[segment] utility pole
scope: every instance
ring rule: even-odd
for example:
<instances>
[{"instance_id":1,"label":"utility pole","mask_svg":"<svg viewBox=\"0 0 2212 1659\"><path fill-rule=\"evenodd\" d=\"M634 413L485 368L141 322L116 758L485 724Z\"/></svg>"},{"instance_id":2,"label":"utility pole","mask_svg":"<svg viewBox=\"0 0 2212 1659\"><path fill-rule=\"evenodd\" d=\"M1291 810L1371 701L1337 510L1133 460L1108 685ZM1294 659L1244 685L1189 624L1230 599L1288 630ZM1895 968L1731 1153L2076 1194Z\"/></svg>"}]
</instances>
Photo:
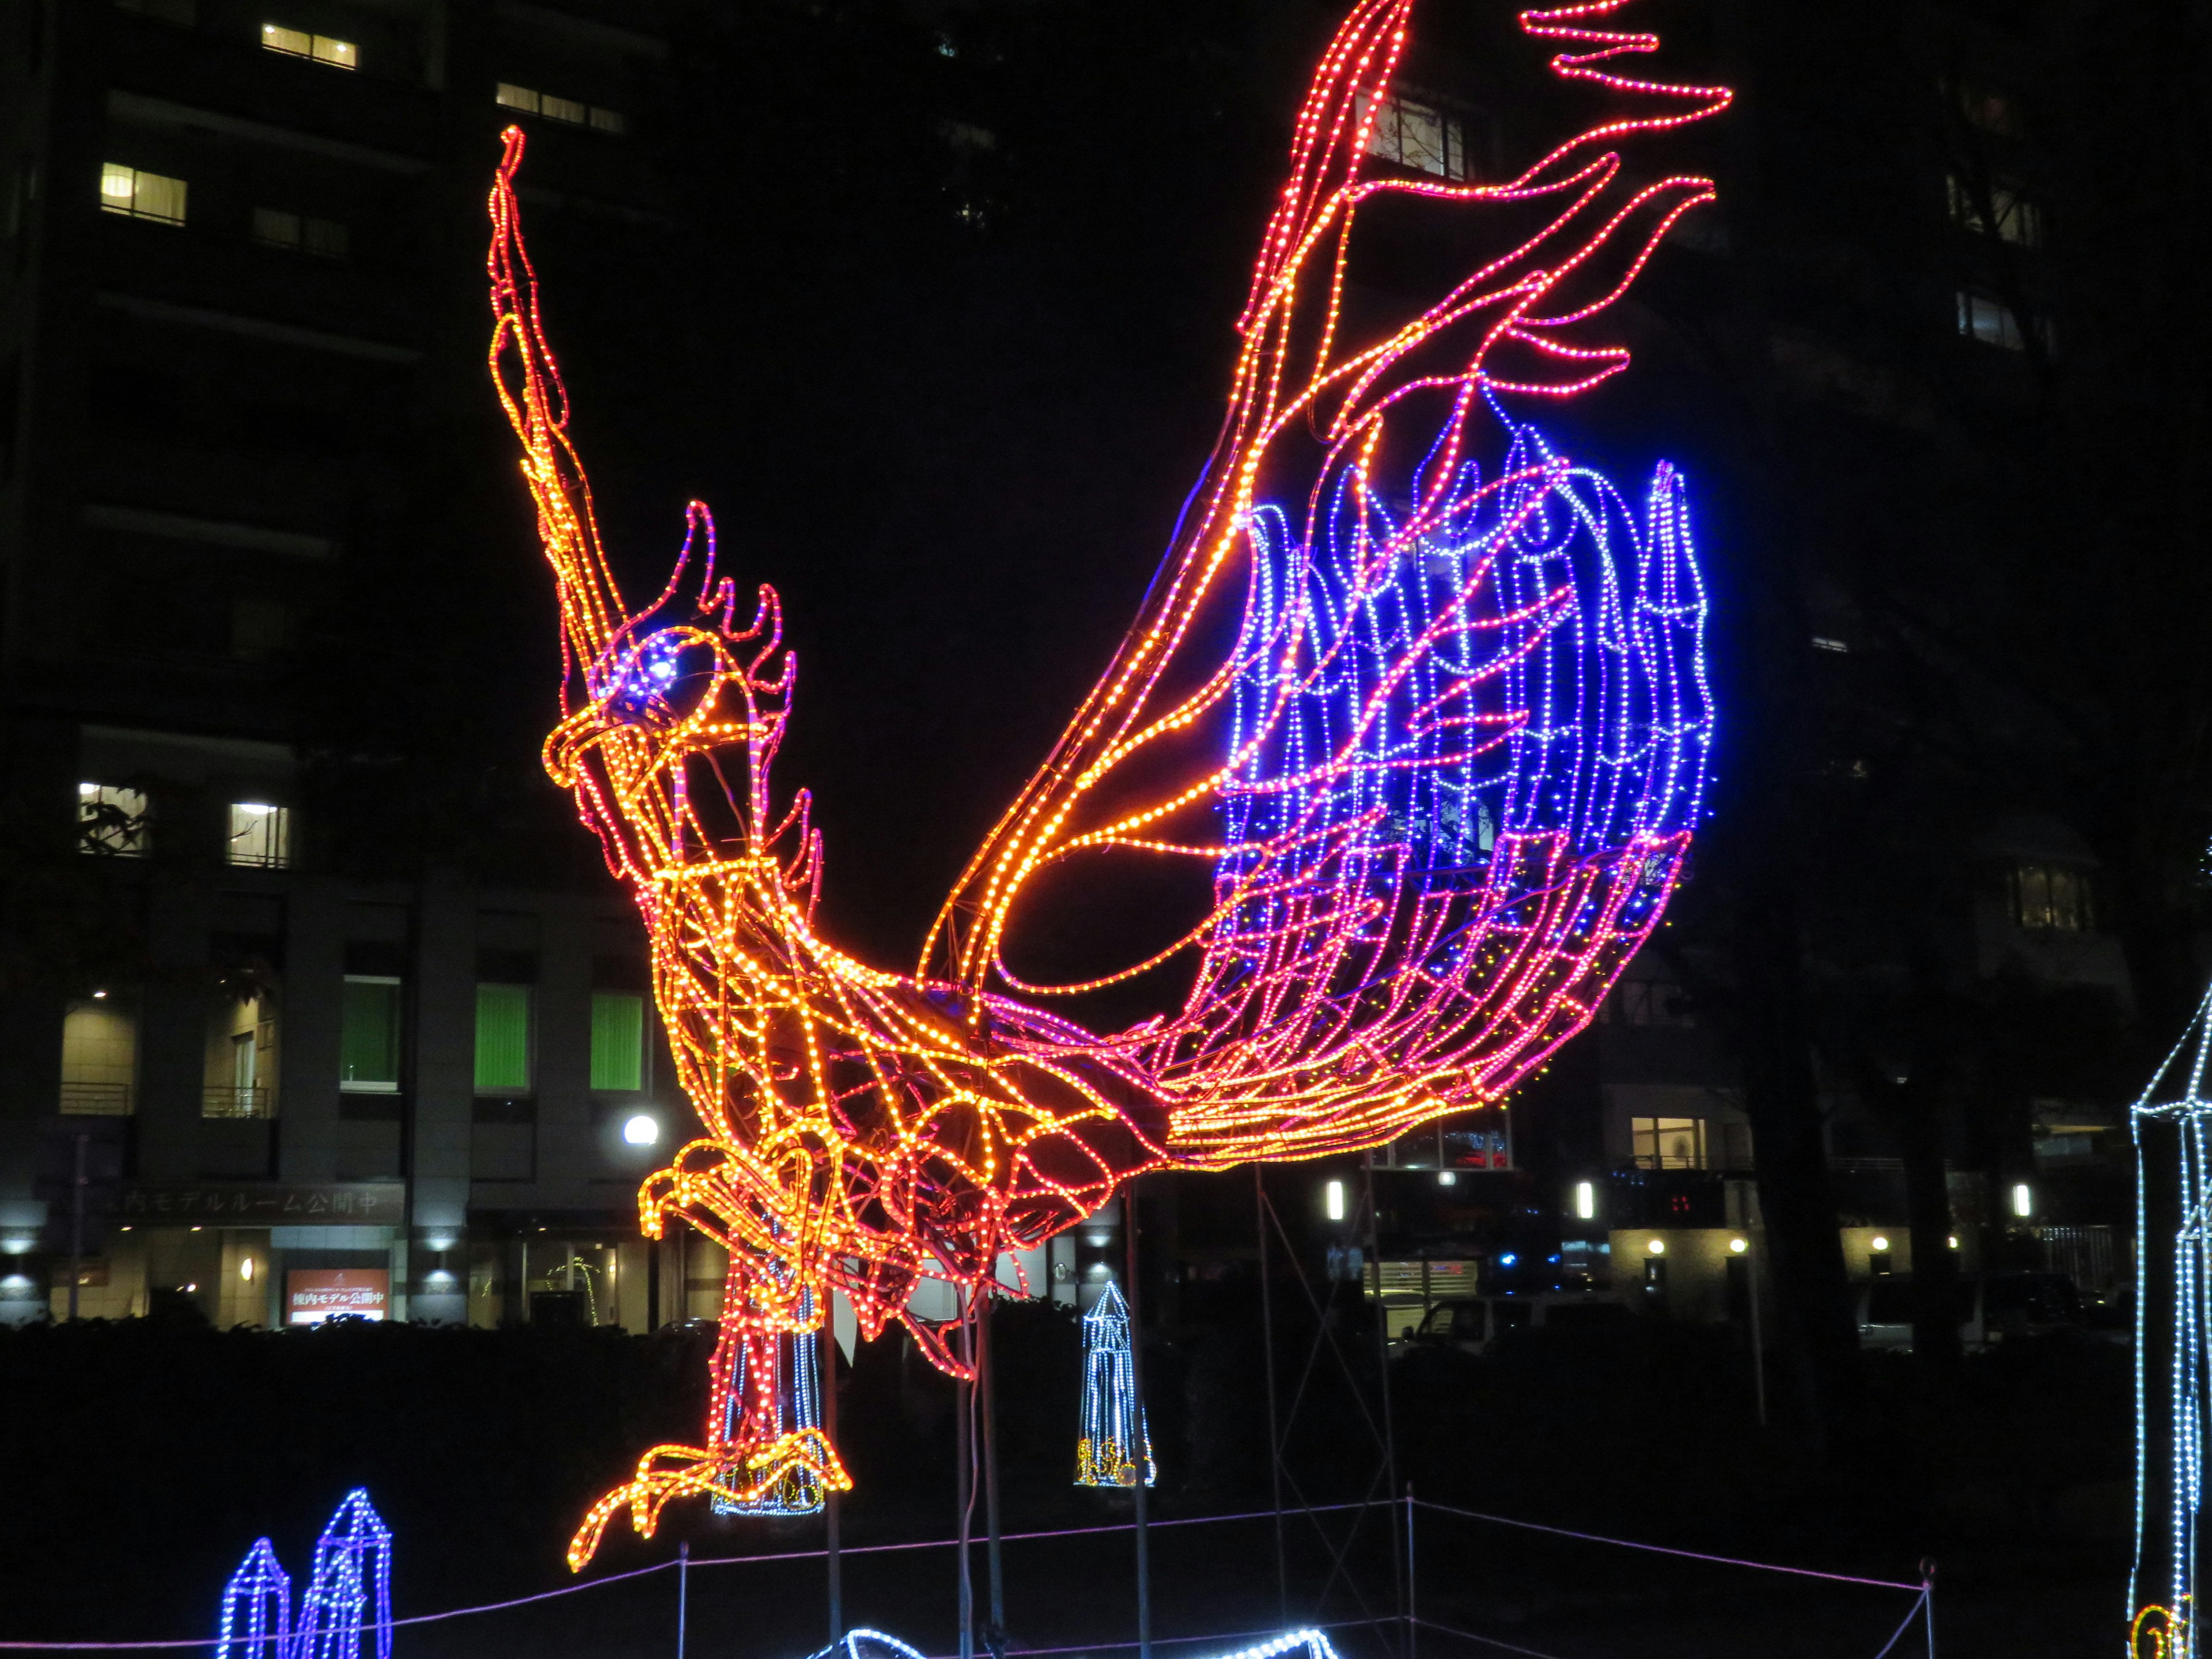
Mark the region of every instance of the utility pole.
<instances>
[{"instance_id":1,"label":"utility pole","mask_svg":"<svg viewBox=\"0 0 2212 1659\"><path fill-rule=\"evenodd\" d=\"M975 1614L970 1552L975 1474L974 1413L975 1386L973 1376L975 1362L975 1294L971 1290L961 1316L962 1359L971 1376L956 1384L956 1434L958 1573L959 1659L975 1659Z\"/></svg>"},{"instance_id":2,"label":"utility pole","mask_svg":"<svg viewBox=\"0 0 2212 1659\"><path fill-rule=\"evenodd\" d=\"M1151 1463L1144 1376L1140 1292L1138 1183L1133 1177L1123 1194L1132 1380L1137 1398L1136 1444L1132 1454L1134 1474L1134 1529L1138 1607L1138 1659L1152 1659L1148 1540L1147 1479Z\"/></svg>"},{"instance_id":3,"label":"utility pole","mask_svg":"<svg viewBox=\"0 0 2212 1659\"><path fill-rule=\"evenodd\" d=\"M1006 1638L1000 1512L996 1447L992 1317L996 1304L995 1261L986 1296L978 1312L975 1331L981 1418L984 1494L987 1529L988 1607L986 1643L994 1656L1003 1651Z\"/></svg>"},{"instance_id":4,"label":"utility pole","mask_svg":"<svg viewBox=\"0 0 2212 1659\"><path fill-rule=\"evenodd\" d=\"M676 1659L685 1659L688 1618L688 1579L690 1549L688 1540L679 1544L678 1564L679 1589Z\"/></svg>"},{"instance_id":5,"label":"utility pole","mask_svg":"<svg viewBox=\"0 0 2212 1659\"><path fill-rule=\"evenodd\" d=\"M89 1133L81 1131L74 1136L71 1196L70 1267L67 1297L67 1318L73 1322L79 1317L80 1284L82 1278L83 1236L88 1176L88 1169Z\"/></svg>"},{"instance_id":6,"label":"utility pole","mask_svg":"<svg viewBox=\"0 0 2212 1659\"><path fill-rule=\"evenodd\" d=\"M1370 1150L1363 1158L1367 1220L1367 1246L1374 1279L1376 1347L1387 1492L1399 1491L1389 1370L1388 1318L1382 1295L1382 1261L1379 1243L1379 1216L1376 1199L1373 1153ZM1410 1611L1407 1599L1406 1563L1397 1528L1390 1529L1395 1594L1405 1631L1411 1634Z\"/></svg>"},{"instance_id":7,"label":"utility pole","mask_svg":"<svg viewBox=\"0 0 2212 1659\"><path fill-rule=\"evenodd\" d=\"M834 1645L842 1638L840 1493L834 1486L826 1486L823 1494L828 1603L830 1644ZM819 1339L821 1415L824 1437L834 1449L836 1433L838 1349L834 1329L835 1291L825 1291L826 1301Z\"/></svg>"},{"instance_id":8,"label":"utility pole","mask_svg":"<svg viewBox=\"0 0 2212 1659\"><path fill-rule=\"evenodd\" d=\"M1256 1161L1252 1165L1255 1193L1267 1420L1268 1456L1273 1498L1275 1562L1279 1592L1279 1625L1288 1628L1286 1562L1281 1483L1281 1450L1279 1424L1272 1304L1271 1274L1268 1241L1270 1207L1263 1181L1263 1165Z\"/></svg>"},{"instance_id":9,"label":"utility pole","mask_svg":"<svg viewBox=\"0 0 2212 1659\"><path fill-rule=\"evenodd\" d=\"M1763 1429L1769 1424L1765 1373L1758 1261L1760 1240L1747 1231L1746 1257L1751 1358L1758 1425Z\"/></svg>"}]
</instances>

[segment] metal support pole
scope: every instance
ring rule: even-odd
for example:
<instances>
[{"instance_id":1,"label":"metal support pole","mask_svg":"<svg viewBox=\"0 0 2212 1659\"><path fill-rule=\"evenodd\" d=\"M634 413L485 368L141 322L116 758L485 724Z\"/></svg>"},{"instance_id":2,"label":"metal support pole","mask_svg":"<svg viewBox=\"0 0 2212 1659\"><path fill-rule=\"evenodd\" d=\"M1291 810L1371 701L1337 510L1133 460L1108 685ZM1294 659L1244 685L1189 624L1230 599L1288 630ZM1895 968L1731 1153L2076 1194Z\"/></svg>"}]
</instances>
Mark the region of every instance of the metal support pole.
<instances>
[{"instance_id":1,"label":"metal support pole","mask_svg":"<svg viewBox=\"0 0 2212 1659\"><path fill-rule=\"evenodd\" d=\"M82 1277L83 1238L88 1176L88 1133L81 1132L74 1136L70 1281L67 1292L67 1318L73 1322L79 1317L80 1282Z\"/></svg>"},{"instance_id":2,"label":"metal support pole","mask_svg":"<svg viewBox=\"0 0 2212 1659\"><path fill-rule=\"evenodd\" d=\"M1134 1531L1138 1611L1138 1659L1152 1659L1148 1536L1147 1478L1151 1462L1144 1378L1137 1181L1132 1179L1123 1192L1127 1265L1127 1297L1130 1330L1131 1373L1137 1400L1136 1444L1133 1455L1134 1472Z\"/></svg>"},{"instance_id":3,"label":"metal support pole","mask_svg":"<svg viewBox=\"0 0 2212 1659\"><path fill-rule=\"evenodd\" d=\"M1765 1373L1758 1261L1759 1240L1755 1237L1747 1235L1747 1282L1751 1356L1758 1425L1764 1429L1769 1425Z\"/></svg>"},{"instance_id":4,"label":"metal support pole","mask_svg":"<svg viewBox=\"0 0 2212 1659\"><path fill-rule=\"evenodd\" d=\"M1368 1229L1368 1247L1375 1276L1375 1327L1386 1483L1385 1492L1395 1492L1399 1489L1395 1452L1395 1437L1389 1373L1388 1320L1383 1299L1379 1243L1379 1219L1375 1194L1373 1152L1370 1151L1363 1158ZM1397 1529L1390 1528L1395 1589L1402 1626L1410 1633L1410 1616L1407 1596L1406 1564Z\"/></svg>"},{"instance_id":5,"label":"metal support pole","mask_svg":"<svg viewBox=\"0 0 2212 1659\"><path fill-rule=\"evenodd\" d=\"M842 1638L840 1492L832 1487L824 1491L825 1558L830 1644ZM835 1292L823 1292L828 1298L819 1336L821 1413L824 1435L834 1448L836 1436L838 1349L834 1331Z\"/></svg>"},{"instance_id":6,"label":"metal support pole","mask_svg":"<svg viewBox=\"0 0 2212 1659\"><path fill-rule=\"evenodd\" d=\"M1268 1460L1273 1496L1275 1563L1278 1580L1279 1625L1288 1627L1287 1580L1281 1483L1280 1452L1268 1241L1268 1201L1264 1187L1262 1165L1255 1161L1252 1167L1255 1190L1266 1393Z\"/></svg>"},{"instance_id":7,"label":"metal support pole","mask_svg":"<svg viewBox=\"0 0 2212 1659\"><path fill-rule=\"evenodd\" d=\"M970 1550L974 1490L974 1422L975 1385L972 1377L956 1385L956 1434L958 1571L959 1659L975 1659L975 1614ZM972 1370L975 1363L974 1300L972 1293L961 1312L961 1360Z\"/></svg>"},{"instance_id":8,"label":"metal support pole","mask_svg":"<svg viewBox=\"0 0 2212 1659\"><path fill-rule=\"evenodd\" d=\"M996 1300L995 1288L988 1288L976 1316L975 1340L981 1417L982 1462L987 1538L988 1609L987 1644L995 1654L1004 1647L1005 1615L1000 1513L996 1448L992 1316Z\"/></svg>"},{"instance_id":9,"label":"metal support pole","mask_svg":"<svg viewBox=\"0 0 2212 1659\"><path fill-rule=\"evenodd\" d=\"M1415 1548L1415 1510L1413 1483L1407 1482L1405 1488L1406 1601L1407 1616L1406 1627L1407 1659L1415 1659L1418 1624L1417 1602L1417 1557Z\"/></svg>"},{"instance_id":10,"label":"metal support pole","mask_svg":"<svg viewBox=\"0 0 2212 1659\"><path fill-rule=\"evenodd\" d=\"M688 1540L679 1544L678 1562L678 1576L679 1589L676 1659L685 1659L688 1617L688 1577L690 1550Z\"/></svg>"}]
</instances>

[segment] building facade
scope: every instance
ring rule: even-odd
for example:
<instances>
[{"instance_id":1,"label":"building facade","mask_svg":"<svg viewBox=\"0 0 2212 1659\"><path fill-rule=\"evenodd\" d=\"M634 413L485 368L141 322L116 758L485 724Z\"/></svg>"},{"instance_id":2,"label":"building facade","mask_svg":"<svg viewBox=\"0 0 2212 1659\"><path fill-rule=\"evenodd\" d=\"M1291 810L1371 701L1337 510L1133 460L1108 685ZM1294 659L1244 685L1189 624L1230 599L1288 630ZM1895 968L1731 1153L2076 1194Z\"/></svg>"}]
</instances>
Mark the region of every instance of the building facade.
<instances>
[{"instance_id":1,"label":"building facade","mask_svg":"<svg viewBox=\"0 0 2212 1659\"><path fill-rule=\"evenodd\" d=\"M343 703L385 698L374 617L430 624L439 591L395 594L448 555L462 465L510 473L482 363L482 194L508 122L532 137L532 200L558 236L648 235L665 219L653 119L669 107L667 36L653 6L102 0L9 5L0 112L0 729L24 893L51 896L43 934L19 911L26 957L0 1022L0 1318L197 1310L216 1323L299 1324L336 1313L488 1323L535 1318L642 1327L715 1308L718 1267L672 1242L650 1255L636 1234L635 1184L683 1133L633 913L604 878L534 881L526 859L498 885L404 848L380 859L375 802L405 818L410 732L349 724ZM446 799L428 841L467 828L471 803ZM520 517L499 556L531 560Z\"/></svg>"}]
</instances>

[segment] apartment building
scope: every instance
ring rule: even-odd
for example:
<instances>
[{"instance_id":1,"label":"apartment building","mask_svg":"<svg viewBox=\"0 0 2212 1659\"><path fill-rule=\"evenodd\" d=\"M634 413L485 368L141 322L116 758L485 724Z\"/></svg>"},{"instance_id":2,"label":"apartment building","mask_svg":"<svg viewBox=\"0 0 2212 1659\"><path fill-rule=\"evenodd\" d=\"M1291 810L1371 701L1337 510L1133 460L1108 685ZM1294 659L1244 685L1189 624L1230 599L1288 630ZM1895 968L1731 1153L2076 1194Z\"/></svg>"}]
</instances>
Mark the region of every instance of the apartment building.
<instances>
[{"instance_id":1,"label":"apartment building","mask_svg":"<svg viewBox=\"0 0 2212 1659\"><path fill-rule=\"evenodd\" d=\"M486 1323L533 1318L642 1326L715 1305L716 1264L637 1240L635 1188L685 1122L650 1006L641 930L612 884L590 875L490 885L434 854L477 810L464 800L387 858L373 843L421 816L404 722L380 734L329 718L353 686L376 700L377 638L353 624L380 613L433 629L465 471L511 477L483 366L482 197L507 123L532 135L531 202L554 238L649 237L667 222L653 113L667 108L669 44L656 6L316 0L12 0L0 22L0 739L27 881L55 896L48 950L0 1009L0 1317L134 1315L191 1307L218 1323L301 1324L341 1313Z\"/></svg>"}]
</instances>

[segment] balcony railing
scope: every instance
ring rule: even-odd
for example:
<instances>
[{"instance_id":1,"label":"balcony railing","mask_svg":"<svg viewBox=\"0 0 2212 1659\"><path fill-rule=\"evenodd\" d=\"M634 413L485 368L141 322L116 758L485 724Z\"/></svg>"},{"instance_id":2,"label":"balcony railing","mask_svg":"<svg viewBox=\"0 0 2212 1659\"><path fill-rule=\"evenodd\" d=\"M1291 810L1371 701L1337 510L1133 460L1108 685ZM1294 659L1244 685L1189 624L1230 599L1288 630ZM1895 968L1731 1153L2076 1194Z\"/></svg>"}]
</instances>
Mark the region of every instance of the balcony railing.
<instances>
[{"instance_id":1,"label":"balcony railing","mask_svg":"<svg viewBox=\"0 0 2212 1659\"><path fill-rule=\"evenodd\" d=\"M77 1081L64 1080L60 1085L58 1109L62 1115L82 1115L129 1116L132 1111L132 1085L122 1082Z\"/></svg>"},{"instance_id":2,"label":"balcony railing","mask_svg":"<svg viewBox=\"0 0 2212 1659\"><path fill-rule=\"evenodd\" d=\"M266 1085L212 1085L204 1091L201 1115L206 1119L267 1119L274 1116L274 1091Z\"/></svg>"}]
</instances>

